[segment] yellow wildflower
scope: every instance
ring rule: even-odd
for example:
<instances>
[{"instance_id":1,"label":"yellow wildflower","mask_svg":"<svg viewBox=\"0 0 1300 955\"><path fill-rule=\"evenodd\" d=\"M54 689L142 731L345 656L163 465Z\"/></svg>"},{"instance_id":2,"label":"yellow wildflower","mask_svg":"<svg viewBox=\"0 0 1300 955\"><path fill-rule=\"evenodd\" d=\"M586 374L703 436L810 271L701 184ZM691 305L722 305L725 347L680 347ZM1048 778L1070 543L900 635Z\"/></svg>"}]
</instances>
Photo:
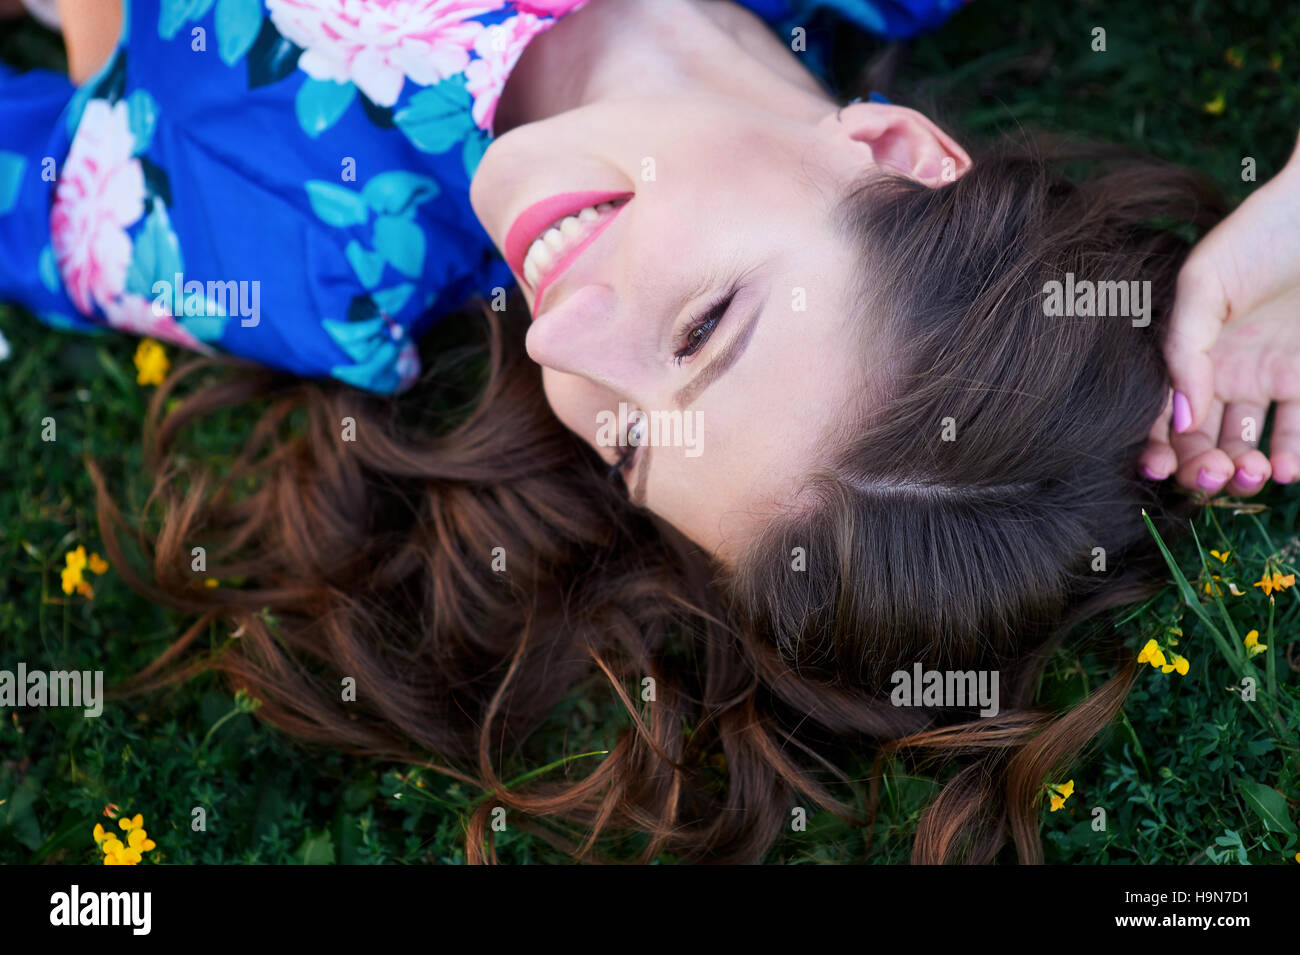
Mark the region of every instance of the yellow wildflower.
<instances>
[{"instance_id":1,"label":"yellow wildflower","mask_svg":"<svg viewBox=\"0 0 1300 955\"><path fill-rule=\"evenodd\" d=\"M105 830L102 825L97 824L93 834L96 842L104 855L104 865L134 865L142 861L143 853L155 849L156 845L143 827L143 814L137 814L133 817L122 817L119 821L120 828L127 832L126 842Z\"/></svg>"},{"instance_id":2,"label":"yellow wildflower","mask_svg":"<svg viewBox=\"0 0 1300 955\"><path fill-rule=\"evenodd\" d=\"M138 371L137 384L142 385L161 385L165 379L169 368L169 361L161 344L151 339L146 338L141 341L133 358Z\"/></svg>"},{"instance_id":3,"label":"yellow wildflower","mask_svg":"<svg viewBox=\"0 0 1300 955\"><path fill-rule=\"evenodd\" d=\"M1231 553L1231 551L1220 552L1216 550L1211 550L1210 554L1223 563L1227 563L1229 557Z\"/></svg>"},{"instance_id":4,"label":"yellow wildflower","mask_svg":"<svg viewBox=\"0 0 1300 955\"><path fill-rule=\"evenodd\" d=\"M88 566L91 571L97 575L103 575L109 568L109 563L96 553L92 552L89 557Z\"/></svg>"},{"instance_id":5,"label":"yellow wildflower","mask_svg":"<svg viewBox=\"0 0 1300 955\"><path fill-rule=\"evenodd\" d=\"M1062 808L1067 800L1074 793L1074 784L1072 779L1063 784L1057 785L1050 785L1047 787L1052 794L1050 801L1050 811L1054 812Z\"/></svg>"},{"instance_id":6,"label":"yellow wildflower","mask_svg":"<svg viewBox=\"0 0 1300 955\"><path fill-rule=\"evenodd\" d=\"M82 573L86 566L87 560L84 546L80 546L74 551L70 551L65 554L65 567L61 573L61 583L62 589L65 594L71 595L82 581Z\"/></svg>"},{"instance_id":7,"label":"yellow wildflower","mask_svg":"<svg viewBox=\"0 0 1300 955\"><path fill-rule=\"evenodd\" d=\"M1223 93L1219 92L1212 100L1203 104L1203 108L1205 112L1211 115L1220 115L1225 111L1226 101Z\"/></svg>"},{"instance_id":8,"label":"yellow wildflower","mask_svg":"<svg viewBox=\"0 0 1300 955\"><path fill-rule=\"evenodd\" d=\"M1257 630L1253 629L1249 631L1244 639L1244 644L1248 651L1248 658L1252 658L1257 655L1267 650L1267 645L1259 643Z\"/></svg>"},{"instance_id":9,"label":"yellow wildflower","mask_svg":"<svg viewBox=\"0 0 1300 955\"><path fill-rule=\"evenodd\" d=\"M1137 663L1148 663L1154 668L1161 669L1163 673L1177 672L1181 675L1186 675L1189 668L1189 661L1180 655L1160 645L1153 637L1144 646L1137 658ZM1171 645L1176 645L1178 641L1171 636L1167 639ZM1169 632L1181 634L1181 630L1177 628L1171 628Z\"/></svg>"},{"instance_id":10,"label":"yellow wildflower","mask_svg":"<svg viewBox=\"0 0 1300 955\"><path fill-rule=\"evenodd\" d=\"M1295 584L1295 574L1284 575L1274 569L1271 574L1267 566L1260 580L1254 583L1253 586L1260 587L1266 596L1274 592L1279 592Z\"/></svg>"},{"instance_id":11,"label":"yellow wildflower","mask_svg":"<svg viewBox=\"0 0 1300 955\"><path fill-rule=\"evenodd\" d=\"M1154 667L1159 667L1165 665L1165 658L1162 649L1154 638L1151 638L1139 653L1138 658L1138 663L1149 663Z\"/></svg>"}]
</instances>

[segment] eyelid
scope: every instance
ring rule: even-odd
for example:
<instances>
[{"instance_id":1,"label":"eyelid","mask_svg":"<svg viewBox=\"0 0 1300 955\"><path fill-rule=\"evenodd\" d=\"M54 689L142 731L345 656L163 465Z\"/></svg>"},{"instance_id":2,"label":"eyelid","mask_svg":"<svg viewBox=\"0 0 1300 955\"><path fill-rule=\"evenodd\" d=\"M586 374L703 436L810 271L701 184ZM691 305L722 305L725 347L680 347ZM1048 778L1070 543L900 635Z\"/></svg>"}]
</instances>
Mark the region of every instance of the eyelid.
<instances>
[{"instance_id":1,"label":"eyelid","mask_svg":"<svg viewBox=\"0 0 1300 955\"><path fill-rule=\"evenodd\" d=\"M706 306L692 313L685 327L673 338L672 361L678 366L697 357L713 338L718 327L729 312L735 299L742 291L743 277L737 277L728 288ZM714 314L713 325L706 340L689 354L682 354L688 347L687 340L694 331L706 324Z\"/></svg>"}]
</instances>

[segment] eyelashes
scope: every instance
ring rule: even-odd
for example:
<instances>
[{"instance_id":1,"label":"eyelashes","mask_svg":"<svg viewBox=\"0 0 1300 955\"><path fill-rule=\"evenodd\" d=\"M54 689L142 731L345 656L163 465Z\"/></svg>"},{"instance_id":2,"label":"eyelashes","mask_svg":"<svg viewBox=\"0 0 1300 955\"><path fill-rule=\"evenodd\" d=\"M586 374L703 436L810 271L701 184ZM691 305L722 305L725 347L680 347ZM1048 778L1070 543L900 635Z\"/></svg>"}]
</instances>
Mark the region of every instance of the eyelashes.
<instances>
[{"instance_id":1,"label":"eyelashes","mask_svg":"<svg viewBox=\"0 0 1300 955\"><path fill-rule=\"evenodd\" d=\"M644 422L644 418L639 418L637 423L632 425L626 437L627 445L619 454L614 464L610 467L607 477L611 482L617 477L625 477L630 470L636 454L641 446L641 440L632 441L632 434L639 434L637 427Z\"/></svg>"},{"instance_id":2,"label":"eyelashes","mask_svg":"<svg viewBox=\"0 0 1300 955\"><path fill-rule=\"evenodd\" d=\"M712 336L740 291L741 282L738 278L719 298L698 313L688 324L676 342L672 360L675 365L680 367L684 361L699 352ZM640 445L628 439L627 446L620 452L615 462L610 466L607 476L610 481L626 476L634 464Z\"/></svg>"},{"instance_id":3,"label":"eyelashes","mask_svg":"<svg viewBox=\"0 0 1300 955\"><path fill-rule=\"evenodd\" d=\"M736 283L717 300L696 316L689 324L677 342L673 358L674 364L680 366L684 360L698 352L710 338L740 290Z\"/></svg>"}]
</instances>

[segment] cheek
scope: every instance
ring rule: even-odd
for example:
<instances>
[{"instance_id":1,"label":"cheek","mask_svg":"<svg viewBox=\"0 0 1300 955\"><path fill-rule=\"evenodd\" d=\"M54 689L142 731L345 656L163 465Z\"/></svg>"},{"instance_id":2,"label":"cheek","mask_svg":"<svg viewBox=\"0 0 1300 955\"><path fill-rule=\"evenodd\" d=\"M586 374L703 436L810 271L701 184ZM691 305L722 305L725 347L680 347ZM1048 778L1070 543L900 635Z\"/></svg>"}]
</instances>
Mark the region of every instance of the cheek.
<instances>
[{"instance_id":1,"label":"cheek","mask_svg":"<svg viewBox=\"0 0 1300 955\"><path fill-rule=\"evenodd\" d=\"M602 409L601 399L597 389L583 377L558 372L543 366L542 373L543 388L547 402L552 412L563 425L594 447L598 414Z\"/></svg>"}]
</instances>

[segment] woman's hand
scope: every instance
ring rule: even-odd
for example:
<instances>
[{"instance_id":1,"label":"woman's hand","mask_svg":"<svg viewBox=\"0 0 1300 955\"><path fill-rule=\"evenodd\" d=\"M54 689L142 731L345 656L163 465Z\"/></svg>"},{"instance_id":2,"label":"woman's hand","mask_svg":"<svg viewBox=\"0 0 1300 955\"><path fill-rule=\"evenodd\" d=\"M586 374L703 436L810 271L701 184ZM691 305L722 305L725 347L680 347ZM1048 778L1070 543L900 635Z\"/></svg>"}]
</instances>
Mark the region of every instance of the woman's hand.
<instances>
[{"instance_id":1,"label":"woman's hand","mask_svg":"<svg viewBox=\"0 0 1300 955\"><path fill-rule=\"evenodd\" d=\"M1282 172L1260 188L1197 245L1180 271L1165 353L1173 384L1169 403L1152 430L1139 464L1148 477L1160 480L1173 474L1180 485L1192 490L1250 495L1259 491L1270 476L1284 483L1300 478L1300 142ZM1256 448L1270 404L1277 401L1269 458Z\"/></svg>"}]
</instances>

